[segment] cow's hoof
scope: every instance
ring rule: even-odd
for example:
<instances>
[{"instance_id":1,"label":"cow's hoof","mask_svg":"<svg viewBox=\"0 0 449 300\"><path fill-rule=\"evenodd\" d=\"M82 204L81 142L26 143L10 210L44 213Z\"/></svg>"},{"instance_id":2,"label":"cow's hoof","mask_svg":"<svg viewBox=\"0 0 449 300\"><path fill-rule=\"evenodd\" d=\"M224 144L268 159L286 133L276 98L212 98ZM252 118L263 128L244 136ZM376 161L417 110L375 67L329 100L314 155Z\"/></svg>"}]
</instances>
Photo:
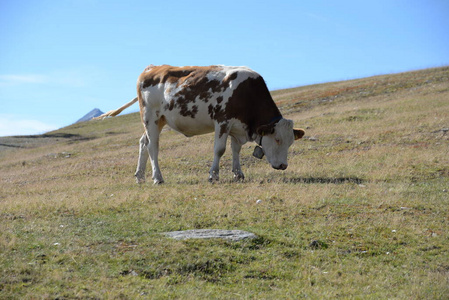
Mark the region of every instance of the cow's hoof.
<instances>
[{"instance_id":1,"label":"cow's hoof","mask_svg":"<svg viewBox=\"0 0 449 300\"><path fill-rule=\"evenodd\" d=\"M238 173L234 173L234 181L243 181L245 178L244 174L240 172Z\"/></svg>"},{"instance_id":2,"label":"cow's hoof","mask_svg":"<svg viewBox=\"0 0 449 300\"><path fill-rule=\"evenodd\" d=\"M162 179L154 179L153 182L154 186L155 185L163 184L164 182L164 180Z\"/></svg>"},{"instance_id":3,"label":"cow's hoof","mask_svg":"<svg viewBox=\"0 0 449 300\"><path fill-rule=\"evenodd\" d=\"M211 183L214 183L219 181L219 176L216 174L212 174L214 175L209 175L209 179L207 180Z\"/></svg>"},{"instance_id":4,"label":"cow's hoof","mask_svg":"<svg viewBox=\"0 0 449 300\"><path fill-rule=\"evenodd\" d=\"M136 177L136 183L139 184L144 184L146 182L145 178L140 178Z\"/></svg>"},{"instance_id":5,"label":"cow's hoof","mask_svg":"<svg viewBox=\"0 0 449 300\"><path fill-rule=\"evenodd\" d=\"M145 172L138 171L137 170L135 174L134 174L136 181L138 184L142 184L146 182L146 179Z\"/></svg>"}]
</instances>

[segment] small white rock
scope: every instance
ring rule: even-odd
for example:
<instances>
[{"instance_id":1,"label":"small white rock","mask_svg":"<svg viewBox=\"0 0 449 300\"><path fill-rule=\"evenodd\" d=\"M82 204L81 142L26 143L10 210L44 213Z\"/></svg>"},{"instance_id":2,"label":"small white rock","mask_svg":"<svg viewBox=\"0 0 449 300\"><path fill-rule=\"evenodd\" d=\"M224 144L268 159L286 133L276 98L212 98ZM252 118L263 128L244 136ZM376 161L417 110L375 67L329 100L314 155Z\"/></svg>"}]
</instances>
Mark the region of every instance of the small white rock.
<instances>
[{"instance_id":1,"label":"small white rock","mask_svg":"<svg viewBox=\"0 0 449 300\"><path fill-rule=\"evenodd\" d=\"M392 233L396 233L397 231L396 230L392 230Z\"/></svg>"},{"instance_id":2,"label":"small white rock","mask_svg":"<svg viewBox=\"0 0 449 300\"><path fill-rule=\"evenodd\" d=\"M263 200L259 199L256 201L256 204L260 204L262 201Z\"/></svg>"}]
</instances>

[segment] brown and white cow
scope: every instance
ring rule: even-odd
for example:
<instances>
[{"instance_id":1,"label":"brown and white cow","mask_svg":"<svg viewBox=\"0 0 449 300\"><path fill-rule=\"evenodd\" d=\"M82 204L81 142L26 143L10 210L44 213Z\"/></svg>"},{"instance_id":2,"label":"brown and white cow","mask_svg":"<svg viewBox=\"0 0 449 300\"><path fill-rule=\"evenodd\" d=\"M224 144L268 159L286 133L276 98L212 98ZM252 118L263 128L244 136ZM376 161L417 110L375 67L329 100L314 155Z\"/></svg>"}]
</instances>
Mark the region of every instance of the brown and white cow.
<instances>
[{"instance_id":1,"label":"brown and white cow","mask_svg":"<svg viewBox=\"0 0 449 300\"><path fill-rule=\"evenodd\" d=\"M140 139L140 148L137 169L135 175L138 183L144 183L146 164L149 157L152 165L152 177L155 184L164 182L158 163L159 139L162 128L167 124L172 128L188 137L215 131L214 158L209 174L209 181L219 180L219 161L225 151L227 137L231 136L231 145L233 157L233 171L235 179L244 179L240 164L239 155L242 145L249 141L256 141L262 149L272 167L284 171L287 167L287 151L295 139L300 139L304 134L304 129L293 129L293 121L284 119L274 102L262 77L254 71L246 67L217 66L199 67L175 67L166 65L158 66L149 65L139 77L137 83L137 97L124 106L104 115L116 115L129 105L139 101L141 118L146 131Z\"/></svg>"}]
</instances>

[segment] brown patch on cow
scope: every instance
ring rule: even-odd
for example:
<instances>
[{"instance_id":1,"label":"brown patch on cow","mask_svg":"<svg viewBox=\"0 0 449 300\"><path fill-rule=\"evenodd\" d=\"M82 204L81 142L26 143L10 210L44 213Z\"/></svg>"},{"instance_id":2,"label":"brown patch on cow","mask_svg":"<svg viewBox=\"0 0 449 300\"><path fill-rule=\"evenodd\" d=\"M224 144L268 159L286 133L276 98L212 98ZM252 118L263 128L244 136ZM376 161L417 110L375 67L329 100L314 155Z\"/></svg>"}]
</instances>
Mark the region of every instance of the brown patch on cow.
<instances>
[{"instance_id":1,"label":"brown patch on cow","mask_svg":"<svg viewBox=\"0 0 449 300\"><path fill-rule=\"evenodd\" d=\"M173 110L173 109L175 105L175 101L172 99L168 105L168 110L171 110L169 111Z\"/></svg>"},{"instance_id":2,"label":"brown patch on cow","mask_svg":"<svg viewBox=\"0 0 449 300\"><path fill-rule=\"evenodd\" d=\"M211 119L215 120L219 123L225 122L226 120L226 116L225 111L222 107L221 105L215 105L217 106L209 105L208 108L208 113L211 118Z\"/></svg>"},{"instance_id":3,"label":"brown patch on cow","mask_svg":"<svg viewBox=\"0 0 449 300\"><path fill-rule=\"evenodd\" d=\"M197 95L197 94L193 92L188 89L184 89L177 93L176 93L174 97L178 97L176 98L171 100L170 103L169 110L171 110L176 107L179 111L180 115L187 117L189 116L193 118L195 117L195 116L198 112L198 105L193 105L190 110L189 108L189 104L191 103L195 103L195 99Z\"/></svg>"},{"instance_id":4,"label":"brown patch on cow","mask_svg":"<svg viewBox=\"0 0 449 300\"><path fill-rule=\"evenodd\" d=\"M215 119L214 116L215 112L214 111L214 107L213 105L209 105L208 108L208 113L211 118L211 119Z\"/></svg>"},{"instance_id":5,"label":"brown patch on cow","mask_svg":"<svg viewBox=\"0 0 449 300\"><path fill-rule=\"evenodd\" d=\"M160 83L177 83L177 87L178 86L182 85L186 80L190 80L192 84L196 84L196 81L206 77L208 73L219 69L220 67L216 66L202 67L175 67L167 65L163 65L161 66L157 66L147 67L143 73L140 76L138 81L141 82L143 88L156 85Z\"/></svg>"},{"instance_id":6,"label":"brown patch on cow","mask_svg":"<svg viewBox=\"0 0 449 300\"><path fill-rule=\"evenodd\" d=\"M257 78L249 78L244 81L235 89L226 106L224 119L228 119L235 118L247 125L249 136L252 136L260 126L269 124L274 120L281 117L281 113L274 102L268 89L262 77L258 76Z\"/></svg>"},{"instance_id":7,"label":"brown patch on cow","mask_svg":"<svg viewBox=\"0 0 449 300\"><path fill-rule=\"evenodd\" d=\"M222 137L222 135L228 132L228 124L226 123L222 124L221 123L220 128L219 137Z\"/></svg>"},{"instance_id":8,"label":"brown patch on cow","mask_svg":"<svg viewBox=\"0 0 449 300\"><path fill-rule=\"evenodd\" d=\"M211 94L209 91L202 91L198 96L200 100L202 100L207 103L212 95Z\"/></svg>"},{"instance_id":9,"label":"brown patch on cow","mask_svg":"<svg viewBox=\"0 0 449 300\"><path fill-rule=\"evenodd\" d=\"M157 123L159 131L159 133L166 124L167 124L166 120L164 116L160 116L162 117L158 119Z\"/></svg>"},{"instance_id":10,"label":"brown patch on cow","mask_svg":"<svg viewBox=\"0 0 449 300\"><path fill-rule=\"evenodd\" d=\"M234 72L228 75L228 76L224 78L224 82L229 83L231 81L235 80L237 78L238 74L238 72Z\"/></svg>"},{"instance_id":11,"label":"brown patch on cow","mask_svg":"<svg viewBox=\"0 0 449 300\"><path fill-rule=\"evenodd\" d=\"M195 116L198 112L198 106L194 105L190 111L187 106L188 105L184 105L180 106L180 115L184 116L185 117L189 117L194 118Z\"/></svg>"}]
</instances>

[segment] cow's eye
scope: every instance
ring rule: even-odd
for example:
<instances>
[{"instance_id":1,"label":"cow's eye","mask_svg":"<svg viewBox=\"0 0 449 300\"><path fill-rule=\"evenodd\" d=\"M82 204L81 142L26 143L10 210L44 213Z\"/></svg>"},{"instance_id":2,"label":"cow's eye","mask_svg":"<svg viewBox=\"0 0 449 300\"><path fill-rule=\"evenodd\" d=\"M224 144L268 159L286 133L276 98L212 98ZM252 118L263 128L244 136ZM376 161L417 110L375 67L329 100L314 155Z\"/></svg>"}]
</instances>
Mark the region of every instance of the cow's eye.
<instances>
[{"instance_id":1,"label":"cow's eye","mask_svg":"<svg viewBox=\"0 0 449 300\"><path fill-rule=\"evenodd\" d=\"M275 141L279 146L281 143L280 139L275 139Z\"/></svg>"}]
</instances>

